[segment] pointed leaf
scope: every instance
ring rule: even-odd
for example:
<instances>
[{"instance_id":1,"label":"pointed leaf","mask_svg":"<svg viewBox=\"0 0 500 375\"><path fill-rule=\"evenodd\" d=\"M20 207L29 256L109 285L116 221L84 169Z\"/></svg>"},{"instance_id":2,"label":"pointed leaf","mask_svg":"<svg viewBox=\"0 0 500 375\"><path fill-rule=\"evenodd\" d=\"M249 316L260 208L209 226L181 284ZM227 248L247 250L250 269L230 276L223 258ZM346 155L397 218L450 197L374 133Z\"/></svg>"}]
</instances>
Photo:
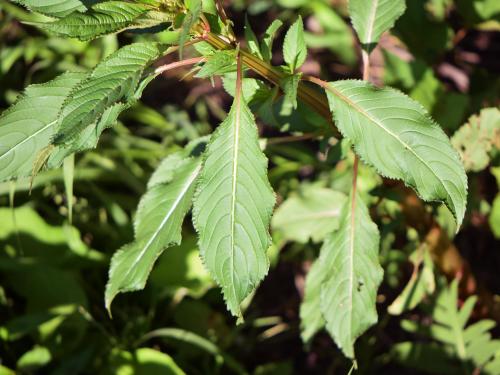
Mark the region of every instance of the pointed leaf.
<instances>
[{"instance_id":1,"label":"pointed leaf","mask_svg":"<svg viewBox=\"0 0 500 375\"><path fill-rule=\"evenodd\" d=\"M349 0L349 10L353 25L364 49L369 51L375 47L379 40L382 33L392 28L395 22L404 12L406 8L405 0Z\"/></svg>"},{"instance_id":2,"label":"pointed leaf","mask_svg":"<svg viewBox=\"0 0 500 375\"><path fill-rule=\"evenodd\" d=\"M58 115L67 96L75 85L79 83L85 75L84 73L66 73L49 82L39 85L32 85L27 88L23 96L9 109L3 112L0 118L0 181L12 178L29 176L32 172L33 164L39 152L47 146L55 131Z\"/></svg>"},{"instance_id":3,"label":"pointed leaf","mask_svg":"<svg viewBox=\"0 0 500 375\"><path fill-rule=\"evenodd\" d=\"M245 29L244 27L245 38L249 49L251 53L257 56L262 59L262 55L260 50L259 45L257 38L254 33L248 20L248 18L246 15L245 20Z\"/></svg>"},{"instance_id":4,"label":"pointed leaf","mask_svg":"<svg viewBox=\"0 0 500 375\"><path fill-rule=\"evenodd\" d=\"M152 42L142 42L129 45L122 48L97 65L85 80L72 91L69 97L65 102L60 115L60 121L58 125L58 131L52 142L57 145L66 144L78 136L80 132L100 118L109 107L122 100L126 101L134 97L134 92L145 68L160 56L162 50L159 44Z\"/></svg>"},{"instance_id":5,"label":"pointed leaf","mask_svg":"<svg viewBox=\"0 0 500 375\"><path fill-rule=\"evenodd\" d=\"M192 31L192 29L198 20L201 14L202 10L202 0L191 0L189 3L189 8L182 25L181 30L179 37L179 55L182 60L184 44L187 40L189 35Z\"/></svg>"},{"instance_id":6,"label":"pointed leaf","mask_svg":"<svg viewBox=\"0 0 500 375\"><path fill-rule=\"evenodd\" d=\"M198 158L190 160L176 170L172 181L167 184L161 183L150 187L139 203L135 226L135 241L126 245L115 253L112 259L109 274L109 280L106 287L105 298L106 309L110 309L111 302L118 293L143 289L153 266L156 260L165 249L175 244L179 244L181 240L181 232L183 220L191 205L191 201L195 187L195 183L201 168L201 162Z\"/></svg>"},{"instance_id":7,"label":"pointed leaf","mask_svg":"<svg viewBox=\"0 0 500 375\"><path fill-rule=\"evenodd\" d=\"M298 74L293 74L288 76L281 81L281 86L284 92L284 98L281 109L280 115L285 116L291 115L293 110L297 109L297 92L299 83L302 75L301 73L296 73Z\"/></svg>"},{"instance_id":8,"label":"pointed leaf","mask_svg":"<svg viewBox=\"0 0 500 375\"><path fill-rule=\"evenodd\" d=\"M227 117L213 135L207 149L203 169L195 196L193 215L194 223L199 235L199 242L201 255L207 268L216 281L222 288L227 305L232 314L241 318L240 304L249 295L268 272L269 264L266 252L270 244L268 229L270 218L275 202L275 198L267 178L267 160L259 147L257 128L252 114L242 97L241 92L237 92L233 105Z\"/></svg>"},{"instance_id":9,"label":"pointed leaf","mask_svg":"<svg viewBox=\"0 0 500 375\"><path fill-rule=\"evenodd\" d=\"M78 0L13 0L14 2L24 6L30 10L36 12L49 16L58 17L64 17L76 11L83 12L87 10L87 8L82 1Z\"/></svg>"},{"instance_id":10,"label":"pointed leaf","mask_svg":"<svg viewBox=\"0 0 500 375\"><path fill-rule=\"evenodd\" d=\"M377 228L370 218L367 208L359 196L351 194L342 211L340 227L325 242L321 250L319 261L323 265L324 281L321 288L321 308L328 331L347 357L354 358L354 341L377 321L376 300L377 290L383 278L383 271L378 261L379 233Z\"/></svg>"},{"instance_id":11,"label":"pointed leaf","mask_svg":"<svg viewBox=\"0 0 500 375\"><path fill-rule=\"evenodd\" d=\"M91 10L84 13L75 12L65 17L52 22L44 23L32 23L35 25L51 33L64 37L77 38L83 41L90 40L99 36L117 32L130 28L137 28L141 26L139 21L141 16L145 15L151 7L145 6L147 5L127 3L120 1L110 1L94 5ZM153 26L148 22L147 27Z\"/></svg>"},{"instance_id":12,"label":"pointed leaf","mask_svg":"<svg viewBox=\"0 0 500 375\"><path fill-rule=\"evenodd\" d=\"M292 73L301 66L305 62L307 55L307 50L305 42L304 33L304 29L302 19L299 15L299 17L286 33L283 48L283 53L286 64L288 65Z\"/></svg>"},{"instance_id":13,"label":"pointed leaf","mask_svg":"<svg viewBox=\"0 0 500 375\"><path fill-rule=\"evenodd\" d=\"M262 56L265 61L270 62L272 58L272 51L273 43L276 33L283 23L279 20L274 20L270 26L267 29L265 33L262 38L260 49L262 52Z\"/></svg>"},{"instance_id":14,"label":"pointed leaf","mask_svg":"<svg viewBox=\"0 0 500 375\"><path fill-rule=\"evenodd\" d=\"M325 87L333 116L338 128L354 145L356 153L367 163L375 167L380 174L386 177L400 179L415 190L421 198L427 201L440 201L445 203L454 215L459 227L465 214L467 190L467 178L463 166L457 153L452 147L448 138L442 130L429 116L420 104L391 88L378 89L366 82L348 80L330 83Z\"/></svg>"}]
</instances>

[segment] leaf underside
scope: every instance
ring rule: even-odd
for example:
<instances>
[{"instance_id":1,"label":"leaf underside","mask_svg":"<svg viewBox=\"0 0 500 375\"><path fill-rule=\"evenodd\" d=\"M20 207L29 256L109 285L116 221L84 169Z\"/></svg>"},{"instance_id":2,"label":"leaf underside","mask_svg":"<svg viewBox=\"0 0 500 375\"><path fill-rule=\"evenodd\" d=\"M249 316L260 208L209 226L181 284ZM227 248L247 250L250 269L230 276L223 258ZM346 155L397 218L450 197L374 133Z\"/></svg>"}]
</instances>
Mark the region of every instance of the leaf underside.
<instances>
[{"instance_id":1,"label":"leaf underside","mask_svg":"<svg viewBox=\"0 0 500 375\"><path fill-rule=\"evenodd\" d=\"M200 172L201 162L200 158L186 158L171 175L171 180L159 180L155 177L156 182L149 184L147 193L141 199L135 221L135 240L116 252L112 259L109 274L109 280L106 287L105 298L106 307L109 311L112 300L119 293L143 289L153 266L157 259L165 249L181 242L181 232L183 220L191 205L191 201L195 188L195 182ZM170 167L168 165L162 164L159 169ZM156 176L162 172L157 170Z\"/></svg>"},{"instance_id":2,"label":"leaf underside","mask_svg":"<svg viewBox=\"0 0 500 375\"><path fill-rule=\"evenodd\" d=\"M467 192L467 178L458 154L453 148L448 138L442 130L429 116L421 105L400 92L390 88L379 89L364 81L347 80L330 83L326 88L328 98L333 117L341 133L353 143L356 153L368 164L374 166L381 175L390 178L402 180L416 191L420 197L426 201L437 201L444 202L454 215L459 227L461 225L465 212Z\"/></svg>"},{"instance_id":3,"label":"leaf underside","mask_svg":"<svg viewBox=\"0 0 500 375\"><path fill-rule=\"evenodd\" d=\"M126 101L132 98L145 68L160 56L161 48L158 43L150 42L140 42L123 47L96 66L86 79L73 90L63 106L58 127L58 131L52 142L57 145L65 144L73 140L85 128L99 119L107 109L121 101Z\"/></svg>"},{"instance_id":4,"label":"leaf underside","mask_svg":"<svg viewBox=\"0 0 500 375\"><path fill-rule=\"evenodd\" d=\"M229 114L213 135L206 151L204 165L194 199L193 220L199 236L200 252L205 265L216 281L221 286L228 308L232 314L241 318L240 304L255 288L268 272L269 264L266 252L270 244L270 236L268 232L270 218L275 202L275 198L267 177L267 159L259 148L257 128L252 114L239 92L236 96Z\"/></svg>"},{"instance_id":5,"label":"leaf underside","mask_svg":"<svg viewBox=\"0 0 500 375\"><path fill-rule=\"evenodd\" d=\"M31 174L34 162L39 152L49 145L51 138L54 134L58 116L64 101L73 88L83 79L86 73L66 73L53 80L44 84L27 86L23 96L9 109L3 112L0 118L0 181L18 177L25 177Z\"/></svg>"},{"instance_id":6,"label":"leaf underside","mask_svg":"<svg viewBox=\"0 0 500 375\"><path fill-rule=\"evenodd\" d=\"M371 219L366 206L359 196L351 194L342 211L340 227L325 242L321 250L318 261L322 268L323 278L320 294L320 308L326 323L326 327L336 343L348 358L354 358L354 343L356 339L377 321L376 300L377 290L383 278L383 271L378 261L379 238L378 229Z\"/></svg>"},{"instance_id":7,"label":"leaf underside","mask_svg":"<svg viewBox=\"0 0 500 375\"><path fill-rule=\"evenodd\" d=\"M349 11L353 26L357 33L363 47L368 50L372 50L378 42L382 33L392 28L395 22L404 12L406 8L405 0L349 0Z\"/></svg>"}]
</instances>

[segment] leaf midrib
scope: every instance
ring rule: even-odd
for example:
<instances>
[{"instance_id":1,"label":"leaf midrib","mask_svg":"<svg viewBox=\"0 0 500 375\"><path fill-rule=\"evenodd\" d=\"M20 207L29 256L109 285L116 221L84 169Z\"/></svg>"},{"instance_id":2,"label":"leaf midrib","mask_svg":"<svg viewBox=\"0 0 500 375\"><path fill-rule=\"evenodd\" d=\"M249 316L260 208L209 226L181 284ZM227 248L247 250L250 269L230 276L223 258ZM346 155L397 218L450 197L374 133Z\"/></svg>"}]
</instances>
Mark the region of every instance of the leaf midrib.
<instances>
[{"instance_id":1,"label":"leaf midrib","mask_svg":"<svg viewBox=\"0 0 500 375\"><path fill-rule=\"evenodd\" d=\"M437 179L446 191L451 200L451 195L446 186L433 169L415 152L411 146L402 140L394 133L388 129L382 124L378 122L376 118L371 117L369 113L368 113L351 100L329 84L330 85L325 85L325 87L342 100L363 115L370 121L374 123L402 144L405 149L410 151ZM454 205L453 199L452 201L453 205ZM455 212L455 206L454 209Z\"/></svg>"},{"instance_id":2,"label":"leaf midrib","mask_svg":"<svg viewBox=\"0 0 500 375\"><path fill-rule=\"evenodd\" d=\"M129 275L131 270L135 267L156 238L159 234L177 208L187 192L196 178L201 169L201 165L198 165L197 167L191 174L185 185L180 192L174 202L174 203L170 209L160 223L153 234L143 248L134 261L134 263L128 268L126 273L125 278Z\"/></svg>"},{"instance_id":3,"label":"leaf midrib","mask_svg":"<svg viewBox=\"0 0 500 375\"><path fill-rule=\"evenodd\" d=\"M372 38L375 21L375 18L378 5L378 0L372 0L372 7L370 10L368 25L366 39L367 39L367 43L370 43Z\"/></svg>"}]
</instances>

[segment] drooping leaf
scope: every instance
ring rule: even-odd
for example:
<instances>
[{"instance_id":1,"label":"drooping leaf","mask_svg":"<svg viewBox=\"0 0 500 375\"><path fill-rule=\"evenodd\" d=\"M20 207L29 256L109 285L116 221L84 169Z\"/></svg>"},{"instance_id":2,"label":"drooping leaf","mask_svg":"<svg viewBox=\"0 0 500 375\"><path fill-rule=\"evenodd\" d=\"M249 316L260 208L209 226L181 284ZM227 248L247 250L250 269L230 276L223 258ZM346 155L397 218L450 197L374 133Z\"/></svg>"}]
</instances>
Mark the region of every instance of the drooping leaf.
<instances>
[{"instance_id":1,"label":"drooping leaf","mask_svg":"<svg viewBox=\"0 0 500 375\"><path fill-rule=\"evenodd\" d=\"M154 375L160 374L165 375L187 375L175 362L172 357L160 351L149 348L138 348L133 353L124 351L114 353L114 358L111 359L111 367L110 372L116 374L131 374Z\"/></svg>"},{"instance_id":2,"label":"drooping leaf","mask_svg":"<svg viewBox=\"0 0 500 375\"><path fill-rule=\"evenodd\" d=\"M82 1L78 0L12 0L15 2L26 7L30 10L49 16L58 17L64 17L76 11L81 12L85 12L87 8Z\"/></svg>"},{"instance_id":3,"label":"drooping leaf","mask_svg":"<svg viewBox=\"0 0 500 375\"><path fill-rule=\"evenodd\" d=\"M301 77L301 73L296 73L298 74L293 74L288 76L281 82L281 86L284 92L284 98L281 110L280 115L287 116L291 114L294 109L297 109L297 95L298 85L300 81Z\"/></svg>"},{"instance_id":4,"label":"drooping leaf","mask_svg":"<svg viewBox=\"0 0 500 375\"><path fill-rule=\"evenodd\" d=\"M283 46L283 53L284 59L289 68L292 73L297 69L300 68L305 61L307 56L307 50L305 41L304 36L304 29L302 19L299 15L299 17L286 33Z\"/></svg>"},{"instance_id":5,"label":"drooping leaf","mask_svg":"<svg viewBox=\"0 0 500 375\"><path fill-rule=\"evenodd\" d=\"M487 167L493 150L500 150L500 110L496 108L486 108L481 110L480 114L471 116L466 124L456 131L452 138L452 144L458 150L462 157L466 170L476 172L480 171Z\"/></svg>"},{"instance_id":6,"label":"drooping leaf","mask_svg":"<svg viewBox=\"0 0 500 375\"><path fill-rule=\"evenodd\" d=\"M330 83L325 87L333 116L339 131L353 143L356 153L367 163L373 166L383 176L402 180L416 191L423 200L444 202L454 215L458 225L462 222L465 213L467 190L467 178L463 166L457 153L452 147L448 138L439 126L431 119L421 105L400 92L390 88L378 89L366 82L349 80Z\"/></svg>"},{"instance_id":7,"label":"drooping leaf","mask_svg":"<svg viewBox=\"0 0 500 375\"><path fill-rule=\"evenodd\" d=\"M100 36L121 31L130 28L150 27L169 20L168 18L162 19L158 19L152 23L153 19L149 17L142 18L152 8L143 4L138 4L128 3L121 1L108 1L94 5L89 11L84 13L76 12L54 21L45 23L35 23L33 24L51 33L61 36L73 38L77 38L83 41L90 40Z\"/></svg>"},{"instance_id":8,"label":"drooping leaf","mask_svg":"<svg viewBox=\"0 0 500 375\"><path fill-rule=\"evenodd\" d=\"M126 101L134 97L135 91L145 68L161 55L162 48L159 44L152 42L140 42L123 47L98 64L85 80L72 91L62 107L56 136L53 141L54 145L66 144L76 138L86 127L99 119L108 108L121 101Z\"/></svg>"},{"instance_id":9,"label":"drooping leaf","mask_svg":"<svg viewBox=\"0 0 500 375\"><path fill-rule=\"evenodd\" d=\"M262 53L262 56L265 61L270 62L272 58L272 48L274 39L278 30L282 25L282 21L278 20L274 20L271 24L267 29L262 38L260 49Z\"/></svg>"},{"instance_id":10,"label":"drooping leaf","mask_svg":"<svg viewBox=\"0 0 500 375\"><path fill-rule=\"evenodd\" d=\"M336 343L347 357L354 358L354 341L377 321L376 300L377 290L383 278L383 271L378 261L379 237L378 229L371 219L367 208L359 195L351 193L342 210L340 227L327 238L321 250L319 261L322 267L323 279L320 295L320 308L326 322L326 328Z\"/></svg>"},{"instance_id":11,"label":"drooping leaf","mask_svg":"<svg viewBox=\"0 0 500 375\"><path fill-rule=\"evenodd\" d=\"M324 280L324 268L320 261L316 260L312 265L307 275L305 285L304 298L300 306L301 331L301 335L303 342L308 343L313 337L313 336L325 326L325 322L321 310L321 300L320 302L321 287Z\"/></svg>"},{"instance_id":12,"label":"drooping leaf","mask_svg":"<svg viewBox=\"0 0 500 375\"><path fill-rule=\"evenodd\" d=\"M195 187L195 183L201 168L201 158L192 158L179 167L174 173L172 180L168 183L160 182L149 186L147 192L140 201L135 222L135 241L128 244L114 254L109 271L109 280L106 287L105 298L106 309L110 310L111 302L118 293L143 289L153 266L156 260L165 249L175 244L179 244L181 240L181 229L184 218L191 205L191 201Z\"/></svg>"},{"instance_id":13,"label":"drooping leaf","mask_svg":"<svg viewBox=\"0 0 500 375\"><path fill-rule=\"evenodd\" d=\"M379 40L382 33L392 28L395 22L404 12L406 8L405 0L349 0L349 10L353 25L364 49L369 51L375 47Z\"/></svg>"},{"instance_id":14,"label":"drooping leaf","mask_svg":"<svg viewBox=\"0 0 500 375\"><path fill-rule=\"evenodd\" d=\"M282 203L277 209L272 218L272 226L273 232L278 231L283 235L286 240L295 241L302 243L306 243L310 239L315 242L320 242L330 233L337 229L339 224L340 211L346 199L345 194L330 189L312 185L309 186L305 185L299 190L297 194L291 196Z\"/></svg>"},{"instance_id":15,"label":"drooping leaf","mask_svg":"<svg viewBox=\"0 0 500 375\"><path fill-rule=\"evenodd\" d=\"M70 92L82 79L86 75L83 73L66 73L45 84L28 86L22 97L9 109L3 112L0 118L0 181L12 178L29 176L32 172L33 164L39 152L47 146L55 131L58 115L65 100Z\"/></svg>"},{"instance_id":16,"label":"drooping leaf","mask_svg":"<svg viewBox=\"0 0 500 375\"><path fill-rule=\"evenodd\" d=\"M232 107L227 117L212 136L210 143L207 147L204 165L194 199L193 220L199 236L200 253L208 270L222 289L228 308L234 316L241 318L240 304L256 287L268 271L269 263L266 252L270 244L268 229L271 214L275 202L275 198L267 178L267 160L259 147L257 128L253 116L243 99L240 87L236 93Z\"/></svg>"}]
</instances>

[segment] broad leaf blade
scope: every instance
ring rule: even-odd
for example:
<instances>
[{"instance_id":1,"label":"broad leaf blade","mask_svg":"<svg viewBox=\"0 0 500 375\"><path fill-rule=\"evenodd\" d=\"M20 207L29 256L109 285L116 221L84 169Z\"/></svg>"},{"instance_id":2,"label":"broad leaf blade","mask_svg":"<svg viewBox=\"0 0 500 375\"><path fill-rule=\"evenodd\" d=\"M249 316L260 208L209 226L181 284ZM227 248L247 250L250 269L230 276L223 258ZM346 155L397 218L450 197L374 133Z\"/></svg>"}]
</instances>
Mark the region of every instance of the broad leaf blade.
<instances>
[{"instance_id":1,"label":"broad leaf blade","mask_svg":"<svg viewBox=\"0 0 500 375\"><path fill-rule=\"evenodd\" d=\"M47 146L55 131L58 115L67 96L75 85L79 83L85 75L84 73L66 73L49 82L39 85L32 85L27 88L23 96L9 109L3 112L0 118L0 181L12 178L29 176L32 172L33 164L39 152Z\"/></svg>"},{"instance_id":2,"label":"broad leaf blade","mask_svg":"<svg viewBox=\"0 0 500 375\"><path fill-rule=\"evenodd\" d=\"M423 200L430 201L440 201L445 203L454 215L459 227L462 222L465 213L467 190L467 178L463 166L457 153L452 147L448 138L442 130L429 116L419 103L407 97L400 92L390 88L378 89L366 82L349 80L332 82L325 87L332 112L338 128L354 145L356 153L367 163L375 167L380 174L386 177L402 180L416 191Z\"/></svg>"},{"instance_id":3,"label":"broad leaf blade","mask_svg":"<svg viewBox=\"0 0 500 375\"><path fill-rule=\"evenodd\" d=\"M36 12L49 16L56 17L64 17L76 11L81 12L85 12L87 8L82 1L78 0L14 0L14 2L24 6L30 10Z\"/></svg>"},{"instance_id":4,"label":"broad leaf blade","mask_svg":"<svg viewBox=\"0 0 500 375\"><path fill-rule=\"evenodd\" d=\"M353 25L364 49L369 51L373 49L378 42L382 33L392 28L395 22L404 12L406 8L405 0L349 0L349 10Z\"/></svg>"},{"instance_id":5,"label":"broad leaf blade","mask_svg":"<svg viewBox=\"0 0 500 375\"><path fill-rule=\"evenodd\" d=\"M268 229L270 218L275 202L273 191L267 179L267 160L259 147L257 128L252 114L239 92L236 96L229 114L213 135L207 149L203 168L194 201L193 220L199 235L199 242L201 255L207 268L216 281L222 288L227 305L232 314L241 318L240 304L249 295L268 272L269 264L266 252L270 244Z\"/></svg>"},{"instance_id":6,"label":"broad leaf blade","mask_svg":"<svg viewBox=\"0 0 500 375\"><path fill-rule=\"evenodd\" d=\"M286 34L283 47L283 53L286 64L288 65L292 73L301 66L305 62L307 55L307 50L305 42L304 33L304 29L302 19L299 15L299 17L296 21L290 28Z\"/></svg>"},{"instance_id":7,"label":"broad leaf blade","mask_svg":"<svg viewBox=\"0 0 500 375\"><path fill-rule=\"evenodd\" d=\"M272 228L273 232L279 231L286 240L295 241L301 243L307 243L310 239L315 242L320 242L330 233L338 228L340 212L346 197L343 193L326 188L312 185L306 186L301 187L298 193L287 198L276 210L272 219Z\"/></svg>"},{"instance_id":8,"label":"broad leaf blade","mask_svg":"<svg viewBox=\"0 0 500 375\"><path fill-rule=\"evenodd\" d=\"M58 132L54 138L54 144L59 145L68 143L78 136L81 131L99 119L108 108L121 101L127 101L134 97L134 92L145 68L160 56L161 48L159 44L152 42L142 42L129 45L122 48L97 65L85 80L72 91L69 97L65 102L60 115L60 121L58 127Z\"/></svg>"},{"instance_id":9,"label":"broad leaf blade","mask_svg":"<svg viewBox=\"0 0 500 375\"><path fill-rule=\"evenodd\" d=\"M175 171L173 180L169 184L162 183L153 185L142 198L139 204L135 225L135 241L126 245L113 255L109 272L109 280L106 287L105 300L106 307L109 311L111 302L118 293L143 289L155 261L165 249L175 244L179 244L181 240L181 231L183 220L191 205L191 201L195 187L195 183L201 168L200 158L190 159Z\"/></svg>"},{"instance_id":10,"label":"broad leaf blade","mask_svg":"<svg viewBox=\"0 0 500 375\"><path fill-rule=\"evenodd\" d=\"M383 271L378 261L379 237L378 229L371 219L367 208L359 195L351 194L342 211L341 216L342 220L339 229L326 240L321 250L319 261L323 268L324 279L321 288L320 302L327 329L336 343L348 358L354 358L354 341L377 321L376 300L377 290L383 278Z\"/></svg>"},{"instance_id":11,"label":"broad leaf blade","mask_svg":"<svg viewBox=\"0 0 500 375\"><path fill-rule=\"evenodd\" d=\"M77 38L83 41L90 40L100 36L125 30L128 28L141 28L141 18L152 8L146 5L127 3L120 1L109 1L102 3L96 4L92 9L84 13L75 12L65 17L52 22L44 23L35 23L33 24L56 35L73 38ZM151 19L147 19L145 27L152 27ZM158 23L164 22L166 20L157 19Z\"/></svg>"}]
</instances>

